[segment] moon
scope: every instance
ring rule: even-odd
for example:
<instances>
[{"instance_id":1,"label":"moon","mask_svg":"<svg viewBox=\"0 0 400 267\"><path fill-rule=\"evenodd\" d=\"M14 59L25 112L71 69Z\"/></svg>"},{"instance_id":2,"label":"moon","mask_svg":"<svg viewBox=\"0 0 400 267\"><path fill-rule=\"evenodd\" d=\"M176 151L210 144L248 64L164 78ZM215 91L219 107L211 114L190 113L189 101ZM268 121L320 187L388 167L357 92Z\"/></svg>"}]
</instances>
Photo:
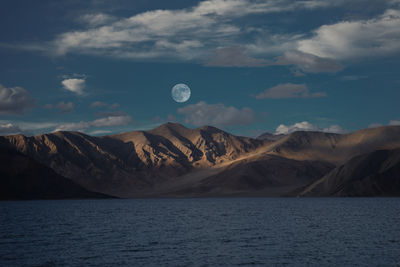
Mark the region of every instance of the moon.
<instances>
[{"instance_id":1,"label":"moon","mask_svg":"<svg viewBox=\"0 0 400 267\"><path fill-rule=\"evenodd\" d=\"M185 84L179 83L181 84L176 84L172 89L171 93L172 97L176 102L181 103L185 102L190 98L191 92L190 88Z\"/></svg>"}]
</instances>

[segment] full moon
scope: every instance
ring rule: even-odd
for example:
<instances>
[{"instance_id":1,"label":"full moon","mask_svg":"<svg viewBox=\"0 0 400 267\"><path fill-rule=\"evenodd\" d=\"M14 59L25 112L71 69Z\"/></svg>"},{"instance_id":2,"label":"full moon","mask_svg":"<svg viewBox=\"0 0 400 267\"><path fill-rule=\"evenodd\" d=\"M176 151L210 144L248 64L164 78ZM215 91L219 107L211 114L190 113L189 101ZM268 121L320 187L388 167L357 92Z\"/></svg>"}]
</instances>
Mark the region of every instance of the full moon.
<instances>
[{"instance_id":1,"label":"full moon","mask_svg":"<svg viewBox=\"0 0 400 267\"><path fill-rule=\"evenodd\" d=\"M181 103L185 102L190 98L191 92L190 88L185 84L176 84L172 89L171 94L173 99L177 102Z\"/></svg>"}]
</instances>

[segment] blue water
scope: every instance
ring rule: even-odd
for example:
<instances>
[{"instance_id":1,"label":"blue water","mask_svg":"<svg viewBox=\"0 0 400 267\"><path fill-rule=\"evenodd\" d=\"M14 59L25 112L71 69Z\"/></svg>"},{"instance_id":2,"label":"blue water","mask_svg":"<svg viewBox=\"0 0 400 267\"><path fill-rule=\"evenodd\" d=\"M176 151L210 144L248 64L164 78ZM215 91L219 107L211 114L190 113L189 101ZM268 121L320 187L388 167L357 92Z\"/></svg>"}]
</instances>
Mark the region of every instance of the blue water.
<instances>
[{"instance_id":1,"label":"blue water","mask_svg":"<svg viewBox=\"0 0 400 267\"><path fill-rule=\"evenodd\" d=\"M156 199L25 201L0 202L0 266L271 266L400 266L400 198L209 198L205 199Z\"/></svg>"}]
</instances>

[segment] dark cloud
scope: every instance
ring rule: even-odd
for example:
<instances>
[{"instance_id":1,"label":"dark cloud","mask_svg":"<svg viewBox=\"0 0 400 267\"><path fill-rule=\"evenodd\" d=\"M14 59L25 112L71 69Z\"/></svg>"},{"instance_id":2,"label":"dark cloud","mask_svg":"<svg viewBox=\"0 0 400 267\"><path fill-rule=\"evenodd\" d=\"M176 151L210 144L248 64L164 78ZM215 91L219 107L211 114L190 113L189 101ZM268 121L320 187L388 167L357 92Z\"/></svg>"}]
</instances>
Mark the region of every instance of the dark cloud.
<instances>
[{"instance_id":1,"label":"dark cloud","mask_svg":"<svg viewBox=\"0 0 400 267\"><path fill-rule=\"evenodd\" d=\"M49 109L56 109L61 112L64 113L68 113L73 111L74 109L74 104L71 102L64 102L62 101L55 105L51 104L48 104L44 105L44 108Z\"/></svg>"},{"instance_id":2,"label":"dark cloud","mask_svg":"<svg viewBox=\"0 0 400 267\"><path fill-rule=\"evenodd\" d=\"M91 103L90 107L93 108L107 107L108 105L107 103L99 101L94 101L96 102Z\"/></svg>"},{"instance_id":3,"label":"dark cloud","mask_svg":"<svg viewBox=\"0 0 400 267\"><path fill-rule=\"evenodd\" d=\"M284 84L280 84L271 88L270 88L259 94L255 96L255 98L260 99L273 98L271 99L288 98L309 98L326 97L326 93L324 92L318 92L310 93L308 88L306 84L297 84L288 83Z\"/></svg>"},{"instance_id":4,"label":"dark cloud","mask_svg":"<svg viewBox=\"0 0 400 267\"><path fill-rule=\"evenodd\" d=\"M34 106L34 101L26 90L20 87L7 88L0 84L0 114L22 114L28 109Z\"/></svg>"}]
</instances>

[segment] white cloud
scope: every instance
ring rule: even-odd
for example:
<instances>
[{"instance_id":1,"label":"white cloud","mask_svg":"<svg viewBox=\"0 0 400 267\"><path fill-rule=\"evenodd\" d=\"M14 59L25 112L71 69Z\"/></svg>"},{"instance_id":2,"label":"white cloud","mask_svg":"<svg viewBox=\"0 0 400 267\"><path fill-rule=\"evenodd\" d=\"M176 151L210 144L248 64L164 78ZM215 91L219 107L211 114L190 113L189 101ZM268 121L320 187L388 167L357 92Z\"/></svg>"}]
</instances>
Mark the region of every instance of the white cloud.
<instances>
[{"instance_id":1,"label":"white cloud","mask_svg":"<svg viewBox=\"0 0 400 267\"><path fill-rule=\"evenodd\" d=\"M314 36L308 39L305 39L298 42L298 50L307 53L313 54L322 57L338 59L349 59L366 57L385 56L400 52L400 10L389 9L383 14L376 18L366 20L344 21L329 25L323 25L314 31Z\"/></svg>"},{"instance_id":2,"label":"white cloud","mask_svg":"<svg viewBox=\"0 0 400 267\"><path fill-rule=\"evenodd\" d=\"M326 93L324 92L318 92L310 93L308 87L304 84L297 84L288 83L284 84L280 84L271 88L270 88L259 94L255 96L258 99L263 99L270 98L274 99L285 98L309 98L326 97Z\"/></svg>"},{"instance_id":3,"label":"white cloud","mask_svg":"<svg viewBox=\"0 0 400 267\"><path fill-rule=\"evenodd\" d=\"M126 125L132 122L132 120L130 116L126 114L125 115L109 116L101 118L91 121L84 121L68 123L65 123L58 125L54 131L81 131L83 132L92 127L106 127L119 126Z\"/></svg>"},{"instance_id":4,"label":"white cloud","mask_svg":"<svg viewBox=\"0 0 400 267\"><path fill-rule=\"evenodd\" d=\"M0 84L0 114L21 114L34 105L34 101L31 97L29 93L23 88L19 87L15 87L7 88Z\"/></svg>"},{"instance_id":5,"label":"white cloud","mask_svg":"<svg viewBox=\"0 0 400 267\"><path fill-rule=\"evenodd\" d=\"M375 128L383 126L383 124L377 123L372 123L367 127L370 128Z\"/></svg>"},{"instance_id":6,"label":"white cloud","mask_svg":"<svg viewBox=\"0 0 400 267\"><path fill-rule=\"evenodd\" d=\"M226 106L222 103L214 104L208 104L202 101L195 104L189 105L178 109L178 113L185 115L184 122L190 124L197 126L211 125L219 127L235 125L244 125L251 124L254 120L254 113L252 109L245 107L241 109L231 106Z\"/></svg>"},{"instance_id":7,"label":"white cloud","mask_svg":"<svg viewBox=\"0 0 400 267\"><path fill-rule=\"evenodd\" d=\"M338 125L332 125L328 127L322 129L323 132L332 133L346 133L347 131L340 126Z\"/></svg>"},{"instance_id":8,"label":"white cloud","mask_svg":"<svg viewBox=\"0 0 400 267\"><path fill-rule=\"evenodd\" d=\"M212 51L226 47L245 46L248 51L257 54L261 51L270 51L275 50L280 52L295 45L294 40L298 40L299 35L290 35L272 34L265 29L265 25L252 26L244 25L240 19L246 16L304 9L315 9L342 4L343 1L320 1L310 0L298 1L280 0L262 1L240 0L209 0L200 2L196 5L189 8L169 10L153 10L144 12L125 18L111 18L104 14L89 14L83 17L83 21L87 22L88 28L81 30L66 32L58 35L52 43L53 51L56 55L64 55L70 53L79 53L136 59L167 58L186 60L202 60ZM96 24L100 26L92 27ZM241 62L244 58L239 58ZM250 62L251 66L255 62Z\"/></svg>"},{"instance_id":9,"label":"white cloud","mask_svg":"<svg viewBox=\"0 0 400 267\"><path fill-rule=\"evenodd\" d=\"M64 88L65 89L69 91L73 92L79 95L83 95L84 93L84 89L86 85L86 83L85 79L71 78L70 79L66 79L61 82Z\"/></svg>"},{"instance_id":10,"label":"white cloud","mask_svg":"<svg viewBox=\"0 0 400 267\"><path fill-rule=\"evenodd\" d=\"M390 120L389 125L394 126L399 126L400 124L400 120Z\"/></svg>"},{"instance_id":11,"label":"white cloud","mask_svg":"<svg viewBox=\"0 0 400 267\"><path fill-rule=\"evenodd\" d=\"M38 131L43 132L53 127L55 127L60 123L52 122L29 122L19 121L15 122L4 120L0 120L1 135L5 135L16 134L20 133L26 135L33 135L34 132Z\"/></svg>"},{"instance_id":12,"label":"white cloud","mask_svg":"<svg viewBox=\"0 0 400 267\"><path fill-rule=\"evenodd\" d=\"M95 127L114 126L126 125L130 123L131 123L132 120L130 116L126 115L120 115L116 116L109 116L102 118L97 119L91 122L91 126Z\"/></svg>"},{"instance_id":13,"label":"white cloud","mask_svg":"<svg viewBox=\"0 0 400 267\"><path fill-rule=\"evenodd\" d=\"M333 133L344 133L347 131L338 125L332 125L328 127L324 128L321 128L306 121L302 121L304 122L298 122L292 125L285 125L283 124L279 125L275 131L275 134L288 134L297 131L317 131Z\"/></svg>"},{"instance_id":14,"label":"white cloud","mask_svg":"<svg viewBox=\"0 0 400 267\"><path fill-rule=\"evenodd\" d=\"M108 130L95 130L90 132L87 134L94 135L101 135L108 134L112 133L112 131Z\"/></svg>"},{"instance_id":15,"label":"white cloud","mask_svg":"<svg viewBox=\"0 0 400 267\"><path fill-rule=\"evenodd\" d=\"M87 132L89 129L91 132L96 131L110 131L110 129L97 129L104 127L111 127L127 125L132 122L132 118L127 114L123 112L107 112L109 113L97 114L102 117L97 119L89 121L69 122L36 122L14 121L0 120L0 135L8 134L21 133L25 135L31 135L45 132L60 131L78 131Z\"/></svg>"}]
</instances>

